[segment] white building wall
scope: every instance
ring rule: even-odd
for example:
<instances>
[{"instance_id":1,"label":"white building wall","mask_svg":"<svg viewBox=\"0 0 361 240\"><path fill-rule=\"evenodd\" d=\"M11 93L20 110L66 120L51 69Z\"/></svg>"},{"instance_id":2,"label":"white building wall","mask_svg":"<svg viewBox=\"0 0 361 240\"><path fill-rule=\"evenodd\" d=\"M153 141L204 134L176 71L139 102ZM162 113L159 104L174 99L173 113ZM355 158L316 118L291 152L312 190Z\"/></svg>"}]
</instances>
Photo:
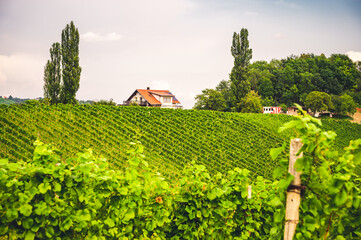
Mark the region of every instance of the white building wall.
<instances>
[{"instance_id":1,"label":"white building wall","mask_svg":"<svg viewBox=\"0 0 361 240\"><path fill-rule=\"evenodd\" d=\"M172 98L170 97L161 97L161 101L162 105L169 107L172 107ZM167 103L165 99L167 99L168 98L169 99Z\"/></svg>"},{"instance_id":2,"label":"white building wall","mask_svg":"<svg viewBox=\"0 0 361 240\"><path fill-rule=\"evenodd\" d=\"M137 92L130 100L132 102L138 102L139 103L140 102L140 98L142 98L142 101L146 100L142 97L142 95Z\"/></svg>"},{"instance_id":3,"label":"white building wall","mask_svg":"<svg viewBox=\"0 0 361 240\"><path fill-rule=\"evenodd\" d=\"M161 102L160 97L160 96L153 94L152 94L157 100Z\"/></svg>"}]
</instances>

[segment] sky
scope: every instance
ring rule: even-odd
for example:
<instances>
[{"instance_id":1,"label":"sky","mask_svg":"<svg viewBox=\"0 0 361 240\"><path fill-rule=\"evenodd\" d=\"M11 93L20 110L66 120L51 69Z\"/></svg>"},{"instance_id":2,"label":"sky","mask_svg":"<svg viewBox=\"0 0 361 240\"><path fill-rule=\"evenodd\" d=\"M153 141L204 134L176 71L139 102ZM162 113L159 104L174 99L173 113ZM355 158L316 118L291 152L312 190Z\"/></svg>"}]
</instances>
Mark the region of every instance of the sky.
<instances>
[{"instance_id":1,"label":"sky","mask_svg":"<svg viewBox=\"0 0 361 240\"><path fill-rule=\"evenodd\" d=\"M233 64L233 58L230 51L233 33L238 32L243 28L248 28L250 48L254 51L252 61L279 59L304 53L324 54L329 57L332 53L347 54L355 61L361 61L361 1L357 0L151 0L0 0L0 96L10 96L24 98L35 98L43 96L43 83L44 67L50 56L49 49L54 42L61 42L61 32L72 20L80 33L80 64L82 68L79 91L75 97L80 100L113 100L118 103L122 103L137 89L147 89L170 90L186 109L193 108L195 96L207 88L214 88L222 80L228 80Z\"/></svg>"}]
</instances>

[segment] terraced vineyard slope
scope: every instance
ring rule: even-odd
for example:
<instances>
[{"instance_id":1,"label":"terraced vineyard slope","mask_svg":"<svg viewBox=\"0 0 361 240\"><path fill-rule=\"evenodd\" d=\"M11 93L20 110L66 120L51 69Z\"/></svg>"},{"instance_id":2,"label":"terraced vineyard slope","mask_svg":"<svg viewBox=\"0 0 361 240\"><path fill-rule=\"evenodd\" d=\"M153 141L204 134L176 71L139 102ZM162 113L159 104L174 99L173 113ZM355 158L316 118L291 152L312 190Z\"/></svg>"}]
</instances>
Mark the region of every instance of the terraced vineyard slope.
<instances>
[{"instance_id":1,"label":"terraced vineyard slope","mask_svg":"<svg viewBox=\"0 0 361 240\"><path fill-rule=\"evenodd\" d=\"M212 172L225 172L233 167L247 168L255 175L261 175L267 178L272 178L272 173L276 163L272 161L269 155L269 148L278 147L292 136L291 132L279 134L276 129L284 123L290 120L294 117L282 115L245 114L208 111L180 110L136 107L73 105L63 105L53 106L24 104L7 106L2 105L0 109L0 158L8 158L12 160L31 158L34 147L33 143L37 138L46 143L51 143L60 151L62 158L66 158L91 147L95 153L108 159L115 168L121 168L125 166L126 152L129 148L129 142L141 141L145 148L145 153L147 160L154 170L171 179L177 178L180 171L185 165L193 161L199 164L203 164ZM329 120L324 122L324 128L334 130L341 136L336 142L335 149L339 146L346 146L349 140L361 137L361 126L343 121L335 121Z\"/></svg>"}]
</instances>

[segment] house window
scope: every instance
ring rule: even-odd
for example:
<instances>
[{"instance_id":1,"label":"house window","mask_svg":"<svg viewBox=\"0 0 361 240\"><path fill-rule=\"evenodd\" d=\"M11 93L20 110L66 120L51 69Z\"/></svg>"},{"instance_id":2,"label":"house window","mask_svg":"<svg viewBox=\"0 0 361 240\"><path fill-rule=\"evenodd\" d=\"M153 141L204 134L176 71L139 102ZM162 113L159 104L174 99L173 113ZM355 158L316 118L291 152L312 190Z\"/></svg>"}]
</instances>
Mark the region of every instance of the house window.
<instances>
[{"instance_id":1,"label":"house window","mask_svg":"<svg viewBox=\"0 0 361 240\"><path fill-rule=\"evenodd\" d=\"M164 97L163 99L163 103L171 103L171 98L169 97Z\"/></svg>"}]
</instances>

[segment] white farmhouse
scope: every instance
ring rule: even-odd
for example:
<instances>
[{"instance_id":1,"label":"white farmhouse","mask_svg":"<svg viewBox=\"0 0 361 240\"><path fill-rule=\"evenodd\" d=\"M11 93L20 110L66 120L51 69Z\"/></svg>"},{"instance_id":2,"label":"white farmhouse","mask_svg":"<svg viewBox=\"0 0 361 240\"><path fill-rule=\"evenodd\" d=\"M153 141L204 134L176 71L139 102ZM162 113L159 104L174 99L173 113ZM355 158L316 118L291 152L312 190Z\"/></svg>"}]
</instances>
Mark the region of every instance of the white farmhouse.
<instances>
[{"instance_id":1,"label":"white farmhouse","mask_svg":"<svg viewBox=\"0 0 361 240\"><path fill-rule=\"evenodd\" d=\"M125 100L123 105L130 105L131 103L135 103L139 105L140 106L148 106L166 108L175 108L173 109L184 108L181 104L172 93L168 90L152 90L148 87L147 89L136 89L130 97L129 97L126 102Z\"/></svg>"}]
</instances>

